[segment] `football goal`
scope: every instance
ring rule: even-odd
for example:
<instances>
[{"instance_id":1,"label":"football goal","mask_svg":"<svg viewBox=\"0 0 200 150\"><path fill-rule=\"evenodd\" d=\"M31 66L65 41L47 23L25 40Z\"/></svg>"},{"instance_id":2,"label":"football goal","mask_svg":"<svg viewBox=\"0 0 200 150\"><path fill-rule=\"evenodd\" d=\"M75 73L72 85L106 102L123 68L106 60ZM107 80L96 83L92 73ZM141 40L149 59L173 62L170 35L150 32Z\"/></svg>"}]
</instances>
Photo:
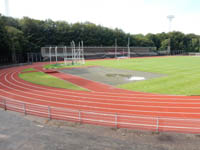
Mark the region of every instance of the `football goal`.
<instances>
[{"instance_id":1,"label":"football goal","mask_svg":"<svg viewBox=\"0 0 200 150\"><path fill-rule=\"evenodd\" d=\"M58 61L64 61L64 63L69 65L80 64L84 64L85 62L84 56L84 52L83 41L79 42L77 48L74 41L72 41L70 47L65 46L43 47L41 49L41 55L47 58L45 59L50 61L50 63L55 60L56 64Z\"/></svg>"}]
</instances>

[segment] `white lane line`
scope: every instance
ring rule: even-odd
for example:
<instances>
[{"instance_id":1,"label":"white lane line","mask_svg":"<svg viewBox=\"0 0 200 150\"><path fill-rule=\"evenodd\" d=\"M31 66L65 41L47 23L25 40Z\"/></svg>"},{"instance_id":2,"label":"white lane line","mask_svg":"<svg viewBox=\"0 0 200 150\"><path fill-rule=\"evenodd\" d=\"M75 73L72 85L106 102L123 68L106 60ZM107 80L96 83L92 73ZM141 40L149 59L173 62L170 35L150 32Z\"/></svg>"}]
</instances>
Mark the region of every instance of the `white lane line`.
<instances>
[{"instance_id":1,"label":"white lane line","mask_svg":"<svg viewBox=\"0 0 200 150\"><path fill-rule=\"evenodd\" d=\"M166 113L178 113L176 112L167 112L153 111L139 111L142 112L153 112ZM200 114L198 113L186 113L189 114ZM123 110L121 109L114 109L115 110ZM94 107L97 108L102 109L104 108ZM181 114L183 114L182 111ZM79 104L78 106L80 106ZM92 108L94 108L93 106ZM126 109L125 111L127 111ZM13 93L12 92L12 94L13 94ZM86 107L87 107L87 106L86 105ZM112 110L113 110L113 109L112 109Z\"/></svg>"},{"instance_id":2,"label":"white lane line","mask_svg":"<svg viewBox=\"0 0 200 150\"><path fill-rule=\"evenodd\" d=\"M200 101L199 97L198 99L187 98L189 99L174 98L166 98L162 97L158 98L157 97L153 98L147 97L128 97L114 96L100 95L100 96L104 96L105 99L105 96L107 97L111 97L126 98L131 98L146 99L152 99L157 100L155 99L162 100L166 100L164 99L169 100L169 99L172 100L179 100L186 101L191 100ZM26 84L22 82L17 81L13 76L12 74L12 78L14 81L27 86L36 88L41 89L43 89L48 90L46 89L48 88L37 87L39 86L34 86L27 84ZM87 95L92 96L89 94L84 94L76 92L71 92L67 91L67 92L71 94L71 93L74 94L80 94L80 97L83 97L83 95ZM58 92L64 92L66 95L66 91L55 90L51 89L48 89L49 91ZM87 98L92 98L90 97L84 97ZM96 94L93 96L97 96ZM79 97L78 95L77 97Z\"/></svg>"},{"instance_id":3,"label":"white lane line","mask_svg":"<svg viewBox=\"0 0 200 150\"><path fill-rule=\"evenodd\" d=\"M148 101L137 101L133 99L134 100L127 100L125 99L123 100L109 99L102 96L102 98L88 97L81 96L69 95L59 94L53 93L54 95L63 96L67 96L79 98L95 99L96 100L104 101L106 100L111 101L115 102L113 101L120 102L133 102L148 103L165 103L169 104L167 103L176 104L200 104L200 103L194 103L186 102L188 103L174 102L169 101L167 102L152 101L146 100ZM14 81L18 83L20 83L18 84L14 84L10 82L12 84L21 88L26 89L28 89L23 87L24 86L19 86L19 84L21 83L19 82L13 78L13 74L12 72L11 79ZM135 97L135 99L141 99L145 100L146 99L151 99L149 98L145 98ZM41 92L41 90L37 90L31 89L32 91ZM43 93L52 94L52 92L49 92L43 91ZM152 99L154 99L153 97ZM155 99L157 99L156 97Z\"/></svg>"},{"instance_id":4,"label":"white lane line","mask_svg":"<svg viewBox=\"0 0 200 150\"><path fill-rule=\"evenodd\" d=\"M108 108L94 107L82 105L74 105L63 103L57 103L50 101L40 99L36 98L32 98L16 94L8 92L4 90L0 89L0 91L3 91L5 93L16 96L33 100L38 103L40 102L44 102L49 104L51 103L60 104L66 106L70 106L79 107L88 108L97 109L96 111L98 111L98 109L102 110L109 110L116 111L120 113L120 111L131 112L133 113L134 112L148 113L152 113L167 114L176 114L187 115L185 114L192 115L200 115L200 113L183 112L171 112L155 111L148 111L134 110L120 109L112 108ZM45 105L44 105L38 104L42 106L47 106ZM31 104L35 104L36 103L32 103L28 102ZM0 96L6 98L8 97L2 96ZM22 102L24 101L20 101L20 99L18 101ZM63 108L65 108L64 106ZM79 108L78 110L80 110ZM105 111L104 113L106 113ZM111 111L110 113L112 113ZM25 101L26 103L26 100Z\"/></svg>"},{"instance_id":5,"label":"white lane line","mask_svg":"<svg viewBox=\"0 0 200 150\"><path fill-rule=\"evenodd\" d=\"M166 96L170 97L171 96L175 96L173 95L163 95L159 94L145 93L140 92L142 93L137 92L139 93L123 93L109 92L98 92L92 91L91 93L106 94L114 94L119 95L117 94L122 95L124 94L125 96L130 95L131 96L132 95L136 96L134 95L144 95L147 96L145 95L154 96ZM178 95L174 95L178 97L180 97L178 96L184 97L186 96ZM127 92L133 92L135 91L131 91L127 90ZM64 92L66 91L61 91Z\"/></svg>"},{"instance_id":6,"label":"white lane line","mask_svg":"<svg viewBox=\"0 0 200 150\"><path fill-rule=\"evenodd\" d=\"M119 105L121 106L136 107L141 107L156 108L169 108L167 109L176 108L183 108L187 109L185 108L192 109L200 109L200 107L182 107L178 106L180 107L174 106L153 106L141 105L125 104L116 104L112 103L98 102L91 101L81 100L75 100L67 98L61 98L57 97L49 96L38 94L36 94L32 92L25 92L25 91L13 88L10 87L2 83L4 86L13 90L28 94L34 95L42 97L50 98L61 99L59 100L70 101L80 102L89 103L100 104L109 105L109 106L111 105L116 106L114 105L119 106ZM10 84L15 86L14 84L7 80L7 75L9 74L6 74L4 78L6 79L4 80ZM25 88L18 86L16 86L24 89L27 89Z\"/></svg>"},{"instance_id":7,"label":"white lane line","mask_svg":"<svg viewBox=\"0 0 200 150\"><path fill-rule=\"evenodd\" d=\"M0 91L3 91L5 93L16 96L24 98L35 101L35 103L37 99L37 102L43 102L47 103L60 104L66 106L72 106L77 107L88 108L104 110L120 111L131 112L141 112L145 113L143 112L153 113L168 114L180 114L182 115L187 114L200 115L200 113L183 112L170 112L156 111L152 111L136 110L129 110L125 109L111 108L105 108L93 106L82 105L74 104L69 104L57 102L54 102L50 101L37 98L33 98L25 96L12 93L5 90L0 89Z\"/></svg>"},{"instance_id":8,"label":"white lane line","mask_svg":"<svg viewBox=\"0 0 200 150\"><path fill-rule=\"evenodd\" d=\"M153 101L149 101L150 103L155 103ZM165 103L165 102L156 102L156 103ZM145 102L145 101L138 101L138 102ZM198 104L198 103L191 103L191 104ZM79 97L79 96L74 96L74 97ZM89 98L89 97L84 97L84 98ZM185 103L185 104L190 104L190 103ZM17 82L19 81L13 80ZM92 98L92 99L96 99L96 98ZM109 98L108 100L110 100ZM118 101L117 99L116 101ZM146 103L148 103L147 101ZM137 97L136 97L137 98ZM97 98L98 99L98 98ZM195 99L196 100L196 99ZM131 101L130 101L131 102ZM167 103L168 103L168 102ZM173 102L172 102L173 103ZM176 103L175 104L176 104Z\"/></svg>"}]
</instances>

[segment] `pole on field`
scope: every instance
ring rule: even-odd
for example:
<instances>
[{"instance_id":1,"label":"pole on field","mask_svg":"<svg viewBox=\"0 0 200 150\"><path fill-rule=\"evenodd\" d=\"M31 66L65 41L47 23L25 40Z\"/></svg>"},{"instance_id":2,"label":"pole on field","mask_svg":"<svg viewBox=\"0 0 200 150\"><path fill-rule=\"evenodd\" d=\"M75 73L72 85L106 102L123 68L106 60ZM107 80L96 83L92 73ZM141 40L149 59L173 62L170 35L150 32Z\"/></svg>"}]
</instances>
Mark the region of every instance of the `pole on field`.
<instances>
[{"instance_id":1,"label":"pole on field","mask_svg":"<svg viewBox=\"0 0 200 150\"><path fill-rule=\"evenodd\" d=\"M80 64L81 56L81 42L79 42L79 50L78 57L78 61Z\"/></svg>"},{"instance_id":2,"label":"pole on field","mask_svg":"<svg viewBox=\"0 0 200 150\"><path fill-rule=\"evenodd\" d=\"M84 57L84 50L83 41L81 41L82 45L82 50L81 48L82 52L82 56L81 54L82 60L82 64L85 64Z\"/></svg>"},{"instance_id":3,"label":"pole on field","mask_svg":"<svg viewBox=\"0 0 200 150\"><path fill-rule=\"evenodd\" d=\"M71 54L72 64L73 65L74 54L73 41L71 43L71 52L72 50Z\"/></svg>"},{"instance_id":4,"label":"pole on field","mask_svg":"<svg viewBox=\"0 0 200 150\"><path fill-rule=\"evenodd\" d=\"M199 53L200 51L200 37L199 39Z\"/></svg>"},{"instance_id":5,"label":"pole on field","mask_svg":"<svg viewBox=\"0 0 200 150\"><path fill-rule=\"evenodd\" d=\"M130 59L130 38L128 36L128 56Z\"/></svg>"},{"instance_id":6,"label":"pole on field","mask_svg":"<svg viewBox=\"0 0 200 150\"><path fill-rule=\"evenodd\" d=\"M65 45L65 57L67 57L67 47Z\"/></svg>"},{"instance_id":7,"label":"pole on field","mask_svg":"<svg viewBox=\"0 0 200 150\"><path fill-rule=\"evenodd\" d=\"M65 61L65 55L66 55L65 51L65 47L64 45L63 52L63 58Z\"/></svg>"},{"instance_id":8,"label":"pole on field","mask_svg":"<svg viewBox=\"0 0 200 150\"><path fill-rule=\"evenodd\" d=\"M158 134L159 130L159 118L157 118L156 121L156 131Z\"/></svg>"},{"instance_id":9,"label":"pole on field","mask_svg":"<svg viewBox=\"0 0 200 150\"><path fill-rule=\"evenodd\" d=\"M50 64L51 62L51 45L49 48L49 54Z\"/></svg>"},{"instance_id":10,"label":"pole on field","mask_svg":"<svg viewBox=\"0 0 200 150\"><path fill-rule=\"evenodd\" d=\"M57 47L56 45L55 50L56 62L57 64Z\"/></svg>"},{"instance_id":11,"label":"pole on field","mask_svg":"<svg viewBox=\"0 0 200 150\"><path fill-rule=\"evenodd\" d=\"M76 42L72 41L72 65L74 65L75 61L76 50L75 47L75 43Z\"/></svg>"},{"instance_id":12,"label":"pole on field","mask_svg":"<svg viewBox=\"0 0 200 150\"><path fill-rule=\"evenodd\" d=\"M169 32L171 32L171 26L172 20L176 17L173 15L168 15L167 18L169 21ZM169 55L171 52L171 44L170 39L169 37L168 50Z\"/></svg>"},{"instance_id":13,"label":"pole on field","mask_svg":"<svg viewBox=\"0 0 200 150\"><path fill-rule=\"evenodd\" d=\"M117 39L115 39L115 58L117 58Z\"/></svg>"}]
</instances>

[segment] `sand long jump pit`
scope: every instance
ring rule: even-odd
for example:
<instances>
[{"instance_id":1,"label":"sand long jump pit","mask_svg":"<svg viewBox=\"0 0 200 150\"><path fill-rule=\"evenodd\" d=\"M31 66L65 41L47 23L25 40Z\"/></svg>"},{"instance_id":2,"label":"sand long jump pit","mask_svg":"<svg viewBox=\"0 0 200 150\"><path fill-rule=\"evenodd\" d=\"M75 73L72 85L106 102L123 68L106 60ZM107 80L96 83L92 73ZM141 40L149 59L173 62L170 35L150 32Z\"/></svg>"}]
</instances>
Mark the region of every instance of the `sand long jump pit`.
<instances>
[{"instance_id":1,"label":"sand long jump pit","mask_svg":"<svg viewBox=\"0 0 200 150\"><path fill-rule=\"evenodd\" d=\"M166 75L152 73L140 71L127 70L121 69L111 68L99 66L96 66L92 67L74 68L69 68L62 70L60 70L60 72L78 76L86 79L103 83L115 86L122 84L133 82L137 82L151 79L165 76Z\"/></svg>"}]
</instances>

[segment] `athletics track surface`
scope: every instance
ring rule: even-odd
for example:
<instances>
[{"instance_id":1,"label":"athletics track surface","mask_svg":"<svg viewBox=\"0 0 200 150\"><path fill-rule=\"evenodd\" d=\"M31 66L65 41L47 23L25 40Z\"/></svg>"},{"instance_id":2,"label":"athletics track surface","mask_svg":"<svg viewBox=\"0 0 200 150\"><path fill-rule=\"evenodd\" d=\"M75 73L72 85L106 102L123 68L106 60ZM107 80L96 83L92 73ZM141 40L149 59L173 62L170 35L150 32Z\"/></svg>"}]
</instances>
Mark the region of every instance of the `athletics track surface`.
<instances>
[{"instance_id":1,"label":"athletics track surface","mask_svg":"<svg viewBox=\"0 0 200 150\"><path fill-rule=\"evenodd\" d=\"M149 130L158 131L174 131L179 132L200 133L200 96L177 96L163 95L143 93L119 89L108 85L88 80L72 75L55 72L49 74L71 82L82 87L89 89L89 91L81 91L62 89L38 85L25 81L19 78L18 75L23 69L33 67L39 71L46 72L41 67L46 63L36 63L31 66L24 66L5 69L0 70L0 107L5 107L5 99L8 106L6 109L23 112L19 107L23 107L26 106L26 111L25 113L45 117L50 117L53 119L57 119L82 122L83 123L87 123L110 126ZM49 116L49 106L51 109L51 116ZM22 105L24 103L27 105Z\"/></svg>"}]
</instances>

